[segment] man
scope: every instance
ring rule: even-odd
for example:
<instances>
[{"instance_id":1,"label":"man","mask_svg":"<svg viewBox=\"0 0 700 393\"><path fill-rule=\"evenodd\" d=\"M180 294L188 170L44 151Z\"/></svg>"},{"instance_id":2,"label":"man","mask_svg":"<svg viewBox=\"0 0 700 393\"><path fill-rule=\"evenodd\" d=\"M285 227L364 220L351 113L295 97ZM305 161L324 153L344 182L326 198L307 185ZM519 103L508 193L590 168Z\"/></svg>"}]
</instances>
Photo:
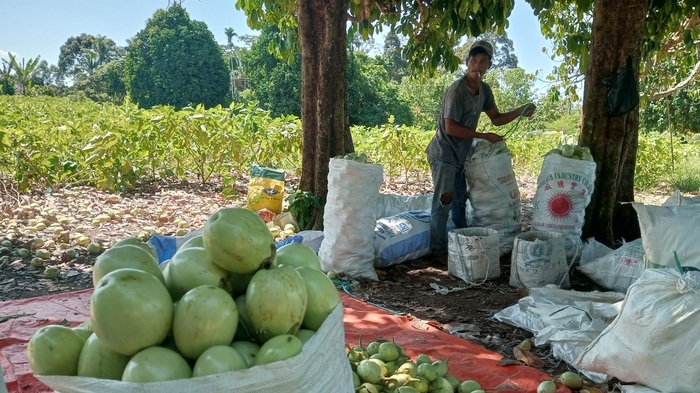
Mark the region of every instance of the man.
<instances>
[{"instance_id":1,"label":"man","mask_svg":"<svg viewBox=\"0 0 700 393\"><path fill-rule=\"evenodd\" d=\"M527 104L506 113L501 113L496 105L491 87L481 79L492 64L493 47L488 41L478 40L471 47L466 60L467 70L465 75L451 84L444 95L437 130L426 150L431 169L434 189L431 211L431 252L445 265L447 261L447 223L450 212L456 228L466 228L466 183L463 172L463 165L470 153L473 139L484 139L493 143L503 140L503 136L493 133L480 133L476 131L480 113L485 112L495 126L505 125L522 115L526 117L532 116L536 108L534 104Z\"/></svg>"}]
</instances>

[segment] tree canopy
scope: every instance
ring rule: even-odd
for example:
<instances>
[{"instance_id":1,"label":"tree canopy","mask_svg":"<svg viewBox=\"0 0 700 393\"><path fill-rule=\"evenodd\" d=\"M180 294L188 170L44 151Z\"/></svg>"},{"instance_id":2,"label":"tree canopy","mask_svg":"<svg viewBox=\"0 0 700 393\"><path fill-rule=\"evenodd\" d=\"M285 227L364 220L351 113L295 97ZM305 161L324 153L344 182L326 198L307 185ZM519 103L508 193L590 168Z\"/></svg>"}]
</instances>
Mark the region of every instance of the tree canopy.
<instances>
[{"instance_id":1,"label":"tree canopy","mask_svg":"<svg viewBox=\"0 0 700 393\"><path fill-rule=\"evenodd\" d=\"M188 13L177 3L164 10L159 10L148 20L145 28L136 34L128 48L128 53L125 60L125 76L127 88L133 101L144 107L159 105L171 105L177 108L200 103L208 108L223 103L229 89L229 70L220 48L204 22L191 20Z\"/></svg>"},{"instance_id":2,"label":"tree canopy","mask_svg":"<svg viewBox=\"0 0 700 393\"><path fill-rule=\"evenodd\" d=\"M114 59L124 57L123 49L117 46L113 40L101 35L95 36L84 33L78 36L68 38L60 50L58 65L59 71L65 76L72 78L90 75L100 66L109 62Z\"/></svg>"}]
</instances>

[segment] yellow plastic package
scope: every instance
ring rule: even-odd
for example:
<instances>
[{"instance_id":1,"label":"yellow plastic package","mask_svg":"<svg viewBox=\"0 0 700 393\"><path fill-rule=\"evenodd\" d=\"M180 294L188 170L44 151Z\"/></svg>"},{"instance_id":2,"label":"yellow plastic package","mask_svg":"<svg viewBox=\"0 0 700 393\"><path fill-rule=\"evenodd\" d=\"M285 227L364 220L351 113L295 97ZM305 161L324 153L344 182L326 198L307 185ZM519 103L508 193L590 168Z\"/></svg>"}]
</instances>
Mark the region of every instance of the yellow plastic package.
<instances>
[{"instance_id":1,"label":"yellow plastic package","mask_svg":"<svg viewBox=\"0 0 700 393\"><path fill-rule=\"evenodd\" d=\"M256 212L262 209L267 209L277 214L281 214L284 194L284 179L285 175L283 170L264 167L253 164L251 167L251 171L247 194L248 208Z\"/></svg>"}]
</instances>

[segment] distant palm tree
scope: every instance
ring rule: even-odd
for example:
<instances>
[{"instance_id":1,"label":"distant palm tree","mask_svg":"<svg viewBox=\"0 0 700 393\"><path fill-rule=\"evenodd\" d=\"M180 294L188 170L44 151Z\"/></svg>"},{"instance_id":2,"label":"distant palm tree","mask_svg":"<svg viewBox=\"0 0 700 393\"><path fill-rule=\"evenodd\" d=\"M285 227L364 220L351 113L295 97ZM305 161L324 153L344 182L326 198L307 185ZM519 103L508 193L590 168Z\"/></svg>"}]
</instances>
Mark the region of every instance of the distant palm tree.
<instances>
[{"instance_id":1,"label":"distant palm tree","mask_svg":"<svg viewBox=\"0 0 700 393\"><path fill-rule=\"evenodd\" d=\"M233 28L229 27L225 29L225 34L227 37L227 43L229 47L232 47L233 45L232 40L234 36L238 36L237 33L235 33Z\"/></svg>"},{"instance_id":2,"label":"distant palm tree","mask_svg":"<svg viewBox=\"0 0 700 393\"><path fill-rule=\"evenodd\" d=\"M101 64L105 64L100 61L100 54L95 50L85 50L83 56L79 58L78 62L80 67L87 75L91 75Z\"/></svg>"},{"instance_id":3,"label":"distant palm tree","mask_svg":"<svg viewBox=\"0 0 700 393\"><path fill-rule=\"evenodd\" d=\"M92 49L97 56L96 62L97 60L98 66L110 62L114 57L114 53L113 49L109 44L109 38L103 35L99 35L95 37L94 44Z\"/></svg>"},{"instance_id":4,"label":"distant palm tree","mask_svg":"<svg viewBox=\"0 0 700 393\"><path fill-rule=\"evenodd\" d=\"M34 59L30 59L26 64L23 57L21 65L16 59L13 53L8 53L10 60L9 64L11 69L14 70L16 80L19 86L18 94L26 94L32 86L32 77L40 60L40 56Z\"/></svg>"}]
</instances>

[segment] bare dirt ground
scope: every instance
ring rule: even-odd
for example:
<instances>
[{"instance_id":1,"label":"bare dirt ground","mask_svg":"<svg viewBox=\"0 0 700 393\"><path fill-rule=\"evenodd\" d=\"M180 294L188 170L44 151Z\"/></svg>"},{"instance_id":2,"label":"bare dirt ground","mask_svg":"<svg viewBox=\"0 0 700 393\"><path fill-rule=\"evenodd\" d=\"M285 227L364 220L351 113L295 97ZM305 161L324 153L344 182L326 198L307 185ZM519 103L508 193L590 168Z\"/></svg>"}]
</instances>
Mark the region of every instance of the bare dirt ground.
<instances>
[{"instance_id":1,"label":"bare dirt ground","mask_svg":"<svg viewBox=\"0 0 700 393\"><path fill-rule=\"evenodd\" d=\"M155 231L164 234L186 233L202 226L210 214L222 206L241 205L245 197L246 179L241 179L239 186L239 200L224 200L217 184L204 186L191 183L152 183L143 185L139 190L126 193L108 193L85 187L58 190L32 194L17 194L6 188L1 194L2 221L0 225L0 239L11 237L11 244L0 248L0 301L34 297L54 293L78 290L92 287L91 269L96 255L87 252L85 244L73 247L78 251L77 257L70 259L56 244L63 242L73 245L80 241L80 236L106 244L131 236L147 236ZM379 282L364 282L354 288L351 295L396 312L402 313L476 342L510 359L514 359L513 347L525 339L532 337L531 333L492 319L495 313L515 303L527 294L509 287L510 254L501 258L501 277L470 288L441 295L432 287L433 283L449 288L464 286L464 282L448 273L447 267L429 258L422 258L379 270ZM542 360L541 369L554 376L569 369L566 364L552 357L548 348L534 348L533 354ZM523 222L526 229L531 215L531 200L534 194L535 178L519 178L523 209ZM386 182L382 193L405 194L423 194L431 191L426 181L408 186L400 182ZM42 248L50 251L50 258L41 264L32 261L32 255L23 257L18 254L20 247L32 250ZM584 290L598 289L584 276L573 274L571 280L573 289ZM43 274L48 265L60 268L60 275L52 280ZM655 203L663 201L667 194L644 195L644 202ZM599 386L601 392L607 391L609 386Z\"/></svg>"}]
</instances>

